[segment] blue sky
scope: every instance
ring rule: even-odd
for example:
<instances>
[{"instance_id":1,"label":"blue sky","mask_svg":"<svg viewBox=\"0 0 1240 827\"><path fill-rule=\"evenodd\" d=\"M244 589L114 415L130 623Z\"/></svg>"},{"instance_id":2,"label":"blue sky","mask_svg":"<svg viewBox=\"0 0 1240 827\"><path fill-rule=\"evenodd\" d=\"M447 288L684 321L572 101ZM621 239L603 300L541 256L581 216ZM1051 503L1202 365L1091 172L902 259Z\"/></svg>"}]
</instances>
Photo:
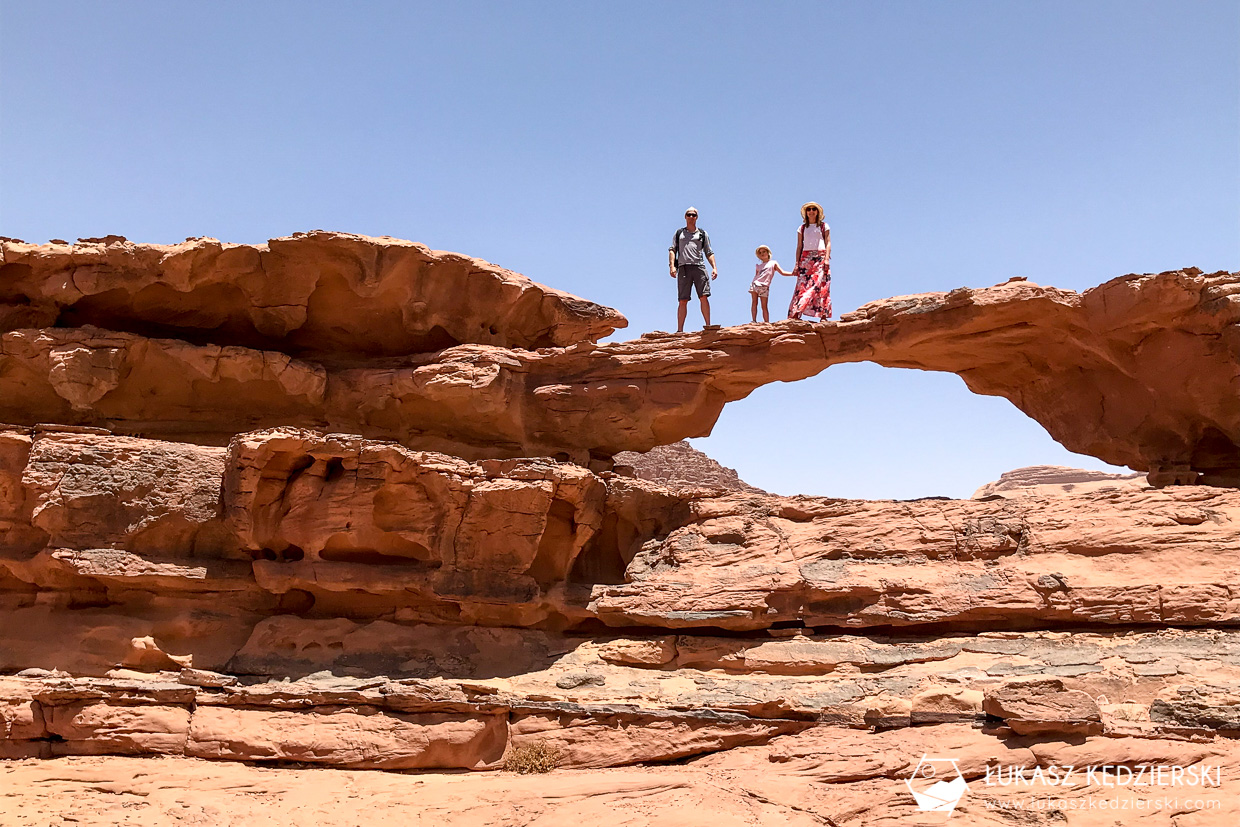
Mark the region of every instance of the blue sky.
<instances>
[{"instance_id":1,"label":"blue sky","mask_svg":"<svg viewBox=\"0 0 1240 827\"><path fill-rule=\"evenodd\" d=\"M137 241L168 243L201 234L246 243L316 228L407 238L475 255L623 311L632 323L622 338L674 325L674 294L665 251L687 205L698 207L721 266L712 306L719 323L747 322L754 246L766 242L785 265L793 258L799 204L817 199L832 226L836 315L885 296L991 285L1018 274L1043 284L1082 290L1119 275L1195 266L1208 270L1240 268L1240 2L1073 1L742 3L313 3L0 2L0 234L38 241L118 233ZM851 497L965 496L1005 470L1030 464L1105 465L1067 452L1005 400L972 395L956 376L845 364L804 382L769 386L728 407L712 435L694 444L769 491ZM772 316L781 317L792 287L788 278L773 288Z\"/></svg>"}]
</instances>

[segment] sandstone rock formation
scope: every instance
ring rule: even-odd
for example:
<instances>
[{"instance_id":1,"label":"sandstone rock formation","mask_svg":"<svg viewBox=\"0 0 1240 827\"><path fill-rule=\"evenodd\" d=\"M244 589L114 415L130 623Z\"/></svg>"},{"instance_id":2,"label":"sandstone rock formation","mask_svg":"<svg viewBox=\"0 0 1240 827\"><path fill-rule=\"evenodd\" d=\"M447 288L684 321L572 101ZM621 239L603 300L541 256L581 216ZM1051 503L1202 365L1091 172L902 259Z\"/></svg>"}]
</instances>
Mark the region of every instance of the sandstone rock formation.
<instances>
[{"instance_id":1,"label":"sandstone rock formation","mask_svg":"<svg viewBox=\"0 0 1240 827\"><path fill-rule=\"evenodd\" d=\"M975 491L972 498L979 499L994 496L1017 496L1033 493L1078 493L1104 488L1142 489L1148 484L1142 473L1118 474L1059 466L1042 465L1016 469L1003 473L998 480L986 484Z\"/></svg>"},{"instance_id":2,"label":"sandstone rock formation","mask_svg":"<svg viewBox=\"0 0 1240 827\"><path fill-rule=\"evenodd\" d=\"M553 456L602 469L621 451L639 451L708 433L724 405L767 383L807 378L834 364L857 361L958 373L974 392L1007 397L1070 449L1148 473L1152 485L1198 482L1240 487L1240 274L1182 271L1118 278L1082 294L1022 282L877 301L826 325L785 321L689 335L647 334L641 340L600 346L590 342L623 322L613 311L557 295L539 303L559 308L555 323L543 312L529 325L506 303L475 301L448 267L431 267L429 253L417 245L314 234L288 243L317 260L327 282L356 286L333 293L332 310L350 315L321 325L355 331L353 337L315 332L304 340L289 332L306 311L269 329L279 333L231 338L236 324L262 332L258 323L189 318L183 327L151 326L150 317L172 318L215 294L196 295L189 283L161 275L148 312L118 297L106 313L53 316L58 294L83 292L65 279L77 249L7 244L3 249L9 310L0 343L0 420L24 425L52 421L221 445L245 430L282 425L355 433L467 458ZM455 328L450 340L471 342L430 353L449 340L388 339L381 331L403 326L379 322L378 308L422 306L406 295L376 298L360 287L369 273L384 274L395 285L454 284L433 289L470 295L472 305L513 321L493 334ZM359 264L356 249L425 266L422 279L403 275L414 265ZM490 344L507 335L522 343L578 343L533 351ZM571 308L579 311L559 339L547 333ZM52 328L57 318L68 324L102 322L110 329ZM316 341L345 351L324 356L309 349ZM219 327L214 339L193 332L211 323ZM107 256L108 245L87 245L88 254Z\"/></svg>"},{"instance_id":3,"label":"sandstone rock formation","mask_svg":"<svg viewBox=\"0 0 1240 827\"><path fill-rule=\"evenodd\" d=\"M238 808L228 787L275 795L298 784L296 806L318 801L295 771L243 769L230 761L286 762L329 768L496 770L505 754L531 743L552 743L562 750L561 769L530 787L514 776L474 781L460 775L353 777L350 793L434 810L444 820L469 824L530 813L576 800L591 819L617 795L649 808L637 824L704 823L673 809L706 795L706 815L748 800L755 809L737 823L760 824L804 818L810 824L922 823L903 782L925 754L951 756L971 785L954 816L967 824L1011 824L1010 815L993 813L996 802L1120 795L1134 801L1188 795L1218 800L1216 824L1236 815L1240 755L1234 738L1240 669L1235 633L1171 631L1115 634L1021 633L946 636L934 642L863 637L813 641L837 650L829 659L773 658L782 649L805 652L805 639L677 641L688 650L711 645L718 656L765 647L767 656L711 668L703 661L629 668L605 661L624 641L580 640L543 668L509 678L431 679L338 678L325 673L294 681L205 690L178 681L176 672L88 680L37 676L0 679L5 756L162 756L156 773L124 757L61 760L52 770L31 762L0 765L8 792L1 807L72 812L79 822L107 824L120 800L166 808ZM1086 766L1173 767L1220 770L1218 786L1190 790L1116 784L1085 773ZM1053 766L1080 768L1072 789L994 782L990 776ZM681 766L599 772L598 768L677 760ZM98 813L80 812L66 792L91 802L101 788ZM335 792L344 779L318 774L316 782ZM562 689L583 672L602 679ZM797 671L766 671L771 663L795 663ZM336 813L323 811L322 824L341 824ZM156 775L174 795L148 786Z\"/></svg>"},{"instance_id":4,"label":"sandstone rock formation","mask_svg":"<svg viewBox=\"0 0 1240 827\"><path fill-rule=\"evenodd\" d=\"M7 492L0 555L6 601L18 617L38 618L70 607L99 609L89 622L61 629L57 648L19 631L9 636L10 669L36 666L99 675L126 657L132 638L149 636L173 645L170 654L193 655L193 667L221 668L263 615L275 612L369 620L578 629L613 627L735 630L895 627L948 623L970 629L1030 629L1050 623L1212 625L1240 618L1231 584L1240 578L1240 491L1190 486L1136 492L971 501L871 502L670 489L642 481L545 460L490 460L476 463L353 437L284 429L241 435L226 449L46 429L37 433L3 432L7 454L0 489ZM172 615L181 619L168 630L158 625Z\"/></svg>"},{"instance_id":5,"label":"sandstone rock formation","mask_svg":"<svg viewBox=\"0 0 1240 827\"><path fill-rule=\"evenodd\" d=\"M0 819L24 827L49 814L66 815L66 822L87 827L112 827L117 824L212 824L313 827L356 827L361 812L367 821L406 823L414 813L423 824L511 824L586 825L621 823L635 827L695 827L788 825L792 827L959 824L974 827L1137 824L1152 827L1231 827L1236 812L1228 805L1239 796L1240 756L1234 741L1193 742L1176 738L1090 738L1081 743L1020 737L997 739L964 724L874 732L820 729L774 738L769 745L735 750L666 766L554 772L549 775L491 774L486 780L460 773L362 773L316 767L250 767L236 763L165 757L151 773L149 759L130 757L72 757L57 761L0 763L0 782L9 793L0 802ZM1160 760L1221 776L1219 787L1180 787L1178 794L1152 795L1149 787L1115 786L1115 774L1090 778L1079 768L1065 789L1016 784L1001 786L988 770L1020 767L1028 777L1036 767L1133 766ZM952 814L919 811L903 781L927 752L955 755L969 787ZM1052 803L1042 789L1057 789Z\"/></svg>"},{"instance_id":6,"label":"sandstone rock formation","mask_svg":"<svg viewBox=\"0 0 1240 827\"><path fill-rule=\"evenodd\" d=\"M623 809L629 824L930 824L912 792L926 755L946 755L967 783L954 818L978 825L1090 823L1047 807L1049 799L1149 804L1168 790L1083 776L1069 791L1009 782L1014 773L1064 767L1172 768L1211 779L1206 788L1173 791L1220 805L1163 807L1143 824L1234 824L1240 809L1240 497L1235 484L1238 276L1188 271L1115 280L1082 295L1024 284L878 302L827 326L790 322L597 346L621 317L477 262L403 243L317 233L251 249L203 241L161 249L106 239L66 248L5 244L0 315L0 453L0 756L0 823L350 824L364 800L367 818L422 816L430 823L597 823ZM722 405L760 385L859 360L959 372L974 390L1008 396L1066 443L1151 472L1150 481L1048 483L1026 472L974 500L863 501L766 495L701 458L656 482L613 466L618 450L656 446L709 428ZM380 303L420 322L404 337L339 323L344 311L376 312ZM502 297L451 328L432 303L458 300L443 280ZM531 779L503 771L534 751L555 757L552 775ZM419 770L418 776L336 770ZM282 277L267 284L247 262Z\"/></svg>"},{"instance_id":7,"label":"sandstone rock formation","mask_svg":"<svg viewBox=\"0 0 1240 827\"><path fill-rule=\"evenodd\" d=\"M476 259L397 239L313 231L254 245L231 244L208 238L189 239L177 245L134 244L119 236L81 240L75 244L33 245L14 240L0 241L0 329L93 327L142 336L341 359L403 355L441 350L464 342L515 348L552 347L597 340L628 324L619 312L534 283L521 275Z\"/></svg>"},{"instance_id":8,"label":"sandstone rock formation","mask_svg":"<svg viewBox=\"0 0 1240 827\"><path fill-rule=\"evenodd\" d=\"M725 467L684 440L670 445L658 446L646 452L621 452L614 457L618 471L631 468L632 476L671 487L684 486L694 486L754 493L767 493L741 480L734 469Z\"/></svg>"}]
</instances>

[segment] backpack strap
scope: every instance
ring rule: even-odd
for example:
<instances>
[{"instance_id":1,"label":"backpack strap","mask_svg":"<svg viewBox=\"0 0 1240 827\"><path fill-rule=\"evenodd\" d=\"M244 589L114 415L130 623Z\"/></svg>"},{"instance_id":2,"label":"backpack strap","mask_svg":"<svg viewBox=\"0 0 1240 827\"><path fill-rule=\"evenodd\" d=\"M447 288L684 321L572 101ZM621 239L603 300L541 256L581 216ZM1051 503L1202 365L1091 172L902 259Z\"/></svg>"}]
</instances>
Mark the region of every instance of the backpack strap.
<instances>
[{"instance_id":1,"label":"backpack strap","mask_svg":"<svg viewBox=\"0 0 1240 827\"><path fill-rule=\"evenodd\" d=\"M677 229L674 235L673 248L675 265L679 267L679 243L684 234L686 228L682 227ZM701 227L694 229L693 238L705 237L705 232Z\"/></svg>"}]
</instances>

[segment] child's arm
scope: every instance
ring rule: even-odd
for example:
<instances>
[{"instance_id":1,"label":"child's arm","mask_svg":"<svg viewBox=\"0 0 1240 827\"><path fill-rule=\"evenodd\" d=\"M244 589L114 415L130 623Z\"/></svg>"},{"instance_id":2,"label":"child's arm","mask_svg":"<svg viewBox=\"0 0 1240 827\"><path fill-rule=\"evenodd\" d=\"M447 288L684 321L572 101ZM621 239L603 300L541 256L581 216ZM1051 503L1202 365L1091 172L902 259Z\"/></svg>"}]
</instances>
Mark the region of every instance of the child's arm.
<instances>
[{"instance_id":1,"label":"child's arm","mask_svg":"<svg viewBox=\"0 0 1240 827\"><path fill-rule=\"evenodd\" d=\"M783 270L781 266L776 261L774 264L774 269L780 274L784 276L796 276L795 272L790 272Z\"/></svg>"}]
</instances>

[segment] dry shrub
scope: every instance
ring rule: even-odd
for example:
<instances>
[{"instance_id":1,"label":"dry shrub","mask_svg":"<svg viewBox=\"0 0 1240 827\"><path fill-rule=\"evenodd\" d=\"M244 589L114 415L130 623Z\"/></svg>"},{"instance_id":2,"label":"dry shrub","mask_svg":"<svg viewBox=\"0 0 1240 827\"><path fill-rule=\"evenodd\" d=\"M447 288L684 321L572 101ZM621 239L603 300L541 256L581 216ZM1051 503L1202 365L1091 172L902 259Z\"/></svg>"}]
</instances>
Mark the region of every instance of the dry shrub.
<instances>
[{"instance_id":1,"label":"dry shrub","mask_svg":"<svg viewBox=\"0 0 1240 827\"><path fill-rule=\"evenodd\" d=\"M562 756L562 751L557 747L541 741L538 741L511 749L505 758L503 766L504 770L522 774L545 773L555 768Z\"/></svg>"}]
</instances>

